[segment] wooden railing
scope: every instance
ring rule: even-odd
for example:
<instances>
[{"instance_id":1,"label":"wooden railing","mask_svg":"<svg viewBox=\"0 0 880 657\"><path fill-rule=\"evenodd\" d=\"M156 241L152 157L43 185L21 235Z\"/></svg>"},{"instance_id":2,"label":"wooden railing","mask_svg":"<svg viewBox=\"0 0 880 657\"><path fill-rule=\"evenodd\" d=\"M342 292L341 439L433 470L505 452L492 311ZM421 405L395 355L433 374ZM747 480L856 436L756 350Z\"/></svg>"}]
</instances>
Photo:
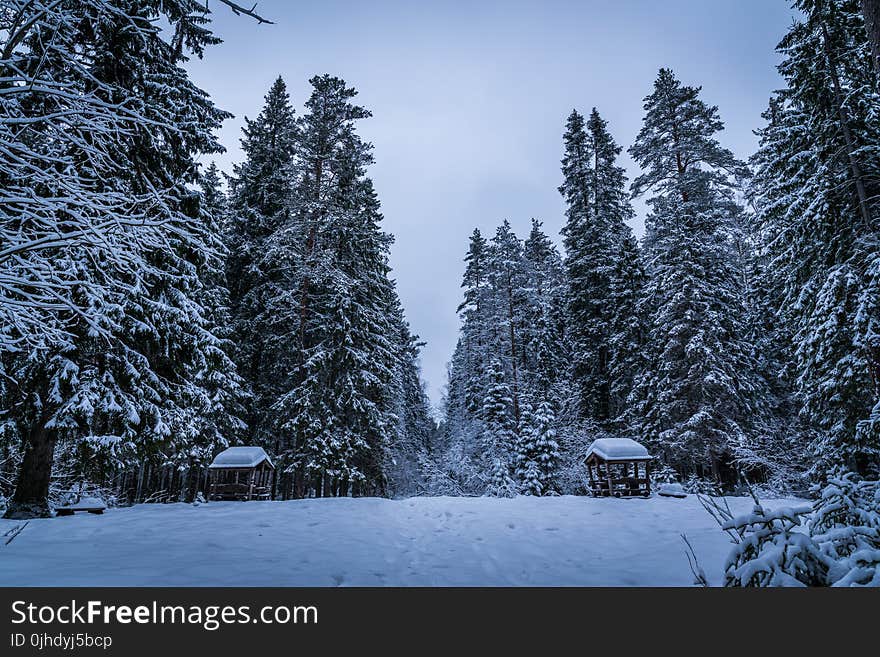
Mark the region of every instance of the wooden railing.
<instances>
[{"instance_id":1,"label":"wooden railing","mask_svg":"<svg viewBox=\"0 0 880 657\"><path fill-rule=\"evenodd\" d=\"M591 489L593 494L599 496L615 496L622 497L648 495L650 492L650 480L646 478L627 477L625 478L613 478L609 481L607 478L594 480L591 484Z\"/></svg>"},{"instance_id":2,"label":"wooden railing","mask_svg":"<svg viewBox=\"0 0 880 657\"><path fill-rule=\"evenodd\" d=\"M212 483L210 489L210 495L211 499L234 499L247 500L250 496L250 499L269 499L271 495L271 488L268 486L261 486L255 485L252 487L247 483Z\"/></svg>"}]
</instances>

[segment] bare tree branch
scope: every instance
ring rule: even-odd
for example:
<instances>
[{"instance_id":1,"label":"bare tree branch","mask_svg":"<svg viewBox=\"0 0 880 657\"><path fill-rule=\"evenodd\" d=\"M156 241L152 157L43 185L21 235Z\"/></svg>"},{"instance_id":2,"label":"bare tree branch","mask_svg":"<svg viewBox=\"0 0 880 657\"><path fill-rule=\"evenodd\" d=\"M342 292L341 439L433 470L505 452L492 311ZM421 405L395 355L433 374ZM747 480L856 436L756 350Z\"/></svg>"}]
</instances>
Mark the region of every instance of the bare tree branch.
<instances>
[{"instance_id":1,"label":"bare tree branch","mask_svg":"<svg viewBox=\"0 0 880 657\"><path fill-rule=\"evenodd\" d=\"M263 17L255 12L257 6L256 2L251 9L245 8L230 0L218 0L223 4L227 5L236 15L243 15L251 17L261 24L274 24L274 22ZM207 11L208 5L208 0L206 0L205 6Z\"/></svg>"},{"instance_id":2,"label":"bare tree branch","mask_svg":"<svg viewBox=\"0 0 880 657\"><path fill-rule=\"evenodd\" d=\"M709 583L705 572L699 564L697 556L695 551L685 533L680 535L686 546L685 552L688 559L689 566L694 576L694 584L703 587L709 587Z\"/></svg>"}]
</instances>

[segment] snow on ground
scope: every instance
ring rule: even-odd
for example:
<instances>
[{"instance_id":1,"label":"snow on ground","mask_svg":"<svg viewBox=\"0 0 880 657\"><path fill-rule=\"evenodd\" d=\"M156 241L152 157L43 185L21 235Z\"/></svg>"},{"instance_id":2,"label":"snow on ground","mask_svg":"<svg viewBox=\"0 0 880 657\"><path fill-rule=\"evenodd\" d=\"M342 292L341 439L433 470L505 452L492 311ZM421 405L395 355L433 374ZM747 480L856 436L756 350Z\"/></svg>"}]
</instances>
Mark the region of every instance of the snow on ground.
<instances>
[{"instance_id":1,"label":"snow on ground","mask_svg":"<svg viewBox=\"0 0 880 657\"><path fill-rule=\"evenodd\" d=\"M712 584L720 584L722 567L731 544L695 498L607 499L568 496L551 498L414 498L398 500L371 498L316 499L279 502L213 502L199 506L146 504L109 510L100 516L89 514L34 520L7 546L0 540L0 586L521 586L691 586L692 580L680 534L686 532ZM735 514L751 510L749 498L728 498ZM795 505L799 500L766 501L767 508ZM0 520L0 537L21 522Z\"/></svg>"}]
</instances>

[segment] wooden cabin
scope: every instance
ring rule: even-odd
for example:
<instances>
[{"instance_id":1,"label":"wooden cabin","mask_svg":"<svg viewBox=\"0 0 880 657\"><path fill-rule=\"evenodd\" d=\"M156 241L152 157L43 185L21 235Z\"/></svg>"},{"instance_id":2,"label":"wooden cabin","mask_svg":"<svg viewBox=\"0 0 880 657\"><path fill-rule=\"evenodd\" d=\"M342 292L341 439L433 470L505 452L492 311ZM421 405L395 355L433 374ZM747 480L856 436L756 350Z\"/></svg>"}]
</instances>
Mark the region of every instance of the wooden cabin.
<instances>
[{"instance_id":1,"label":"wooden cabin","mask_svg":"<svg viewBox=\"0 0 880 657\"><path fill-rule=\"evenodd\" d=\"M651 491L650 480L650 462L652 458L645 447L634 440L627 438L603 438L592 441L585 458L585 464L589 472L590 490L594 496L613 496L617 497L650 496Z\"/></svg>"},{"instance_id":2,"label":"wooden cabin","mask_svg":"<svg viewBox=\"0 0 880 657\"><path fill-rule=\"evenodd\" d=\"M239 500L270 499L275 467L262 447L246 446L229 447L216 456L209 468L209 500Z\"/></svg>"}]
</instances>

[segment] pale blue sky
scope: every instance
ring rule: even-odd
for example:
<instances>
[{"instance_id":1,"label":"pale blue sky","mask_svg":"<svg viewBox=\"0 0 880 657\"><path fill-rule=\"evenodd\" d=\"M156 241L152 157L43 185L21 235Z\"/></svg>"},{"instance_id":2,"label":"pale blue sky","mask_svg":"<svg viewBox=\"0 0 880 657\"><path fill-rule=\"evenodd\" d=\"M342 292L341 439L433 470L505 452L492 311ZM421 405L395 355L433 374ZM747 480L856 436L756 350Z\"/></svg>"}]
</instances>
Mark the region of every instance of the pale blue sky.
<instances>
[{"instance_id":1,"label":"pale blue sky","mask_svg":"<svg viewBox=\"0 0 880 657\"><path fill-rule=\"evenodd\" d=\"M565 211L558 192L564 120L574 107L586 114L594 105L610 123L612 134L626 149L639 131L644 99L660 66L671 67L686 84L702 85L704 99L718 106L727 127L721 141L744 159L755 149L755 135L771 91L779 85L774 48L794 16L787 0L631 0L428 2L321 0L261 0L258 10L277 24L261 26L243 17L236 17L214 0L214 30L226 41L189 66L193 79L236 118L227 122L220 135L229 152L216 160L225 172L241 158L239 139L244 116L256 116L271 82L280 74L285 78L298 113L309 92L308 78L317 73L337 74L360 91L358 101L375 115L360 124L360 133L375 145L376 165L370 170L383 206L385 229L396 236L391 262L411 327L428 343L421 360L432 401L439 402L446 379L445 368L457 339L462 260L474 226L490 236L504 217L525 237L532 216L544 221L545 229L557 242ZM637 234L642 232L644 205L638 202ZM632 176L636 170L625 154L623 162Z\"/></svg>"}]
</instances>

